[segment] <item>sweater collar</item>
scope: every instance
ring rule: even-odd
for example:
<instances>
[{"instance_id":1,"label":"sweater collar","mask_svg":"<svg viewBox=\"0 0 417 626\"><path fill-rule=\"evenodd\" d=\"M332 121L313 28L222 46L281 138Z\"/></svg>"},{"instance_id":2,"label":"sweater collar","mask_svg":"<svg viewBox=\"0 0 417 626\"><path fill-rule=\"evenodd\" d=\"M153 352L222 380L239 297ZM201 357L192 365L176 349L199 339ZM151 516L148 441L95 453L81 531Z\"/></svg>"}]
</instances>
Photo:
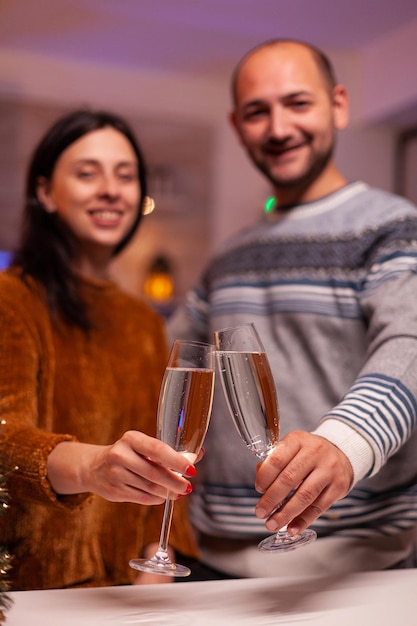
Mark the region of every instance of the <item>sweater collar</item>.
<instances>
[{"instance_id":1,"label":"sweater collar","mask_svg":"<svg viewBox=\"0 0 417 626\"><path fill-rule=\"evenodd\" d=\"M82 289L87 292L96 293L96 294L100 293L104 294L107 293L111 293L117 290L117 285L113 280L95 279L79 274L77 274L77 278Z\"/></svg>"},{"instance_id":2,"label":"sweater collar","mask_svg":"<svg viewBox=\"0 0 417 626\"><path fill-rule=\"evenodd\" d=\"M266 216L272 221L305 219L331 210L336 208L349 199L361 193L368 188L367 184L361 181L355 181L346 185L334 192L328 195L313 201L302 203L292 206L288 206L284 208L277 207L273 212Z\"/></svg>"}]
</instances>

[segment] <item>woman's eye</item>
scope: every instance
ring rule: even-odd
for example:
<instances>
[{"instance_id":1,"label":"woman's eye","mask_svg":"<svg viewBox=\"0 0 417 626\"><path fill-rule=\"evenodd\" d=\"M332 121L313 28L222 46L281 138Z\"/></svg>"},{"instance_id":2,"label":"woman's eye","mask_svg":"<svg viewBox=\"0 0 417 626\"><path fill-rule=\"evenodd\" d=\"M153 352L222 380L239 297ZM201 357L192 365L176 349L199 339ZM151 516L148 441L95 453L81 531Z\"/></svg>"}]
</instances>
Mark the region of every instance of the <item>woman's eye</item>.
<instances>
[{"instance_id":1,"label":"woman's eye","mask_svg":"<svg viewBox=\"0 0 417 626\"><path fill-rule=\"evenodd\" d=\"M118 175L119 179L125 182L130 182L138 180L138 177L136 173L134 172L120 172Z\"/></svg>"},{"instance_id":2,"label":"woman's eye","mask_svg":"<svg viewBox=\"0 0 417 626\"><path fill-rule=\"evenodd\" d=\"M77 177L82 179L86 179L91 178L94 176L94 172L91 170L82 170L78 172L77 173Z\"/></svg>"}]
</instances>

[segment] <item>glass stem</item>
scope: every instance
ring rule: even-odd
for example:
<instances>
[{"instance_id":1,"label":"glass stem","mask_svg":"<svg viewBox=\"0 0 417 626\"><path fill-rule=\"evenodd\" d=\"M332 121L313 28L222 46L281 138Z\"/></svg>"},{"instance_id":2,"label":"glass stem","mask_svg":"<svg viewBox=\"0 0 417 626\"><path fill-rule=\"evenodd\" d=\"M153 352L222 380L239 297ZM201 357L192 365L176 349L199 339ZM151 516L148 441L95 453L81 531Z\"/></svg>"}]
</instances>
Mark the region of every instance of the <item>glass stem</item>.
<instances>
[{"instance_id":1,"label":"glass stem","mask_svg":"<svg viewBox=\"0 0 417 626\"><path fill-rule=\"evenodd\" d=\"M288 533L287 526L286 524L285 526L279 529L276 533L275 538L275 542L279 543L282 542L288 542L290 543L294 541L298 536L299 535L292 536Z\"/></svg>"},{"instance_id":2,"label":"glass stem","mask_svg":"<svg viewBox=\"0 0 417 626\"><path fill-rule=\"evenodd\" d=\"M164 559L169 560L168 551L168 544L172 520L174 505L174 500L167 498L165 505L164 514L162 524L158 550L155 556L160 559Z\"/></svg>"}]
</instances>

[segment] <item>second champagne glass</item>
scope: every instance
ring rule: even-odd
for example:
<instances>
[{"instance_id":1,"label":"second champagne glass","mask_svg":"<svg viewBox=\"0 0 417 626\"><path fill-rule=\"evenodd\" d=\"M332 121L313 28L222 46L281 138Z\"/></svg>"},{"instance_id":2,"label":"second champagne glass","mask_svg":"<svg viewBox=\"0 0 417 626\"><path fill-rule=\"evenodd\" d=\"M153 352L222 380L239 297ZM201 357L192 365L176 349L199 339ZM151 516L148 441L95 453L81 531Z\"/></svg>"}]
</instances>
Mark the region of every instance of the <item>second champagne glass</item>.
<instances>
[{"instance_id":1,"label":"second champagne glass","mask_svg":"<svg viewBox=\"0 0 417 626\"><path fill-rule=\"evenodd\" d=\"M215 365L214 346L205 343L180 340L174 340L161 388L158 407L157 437L188 458L190 463L194 463L201 448L209 423L213 398ZM189 576L190 568L171 562L167 551L174 504L174 500L167 496L158 550L151 559L133 559L128 563L132 568L147 572L180 577Z\"/></svg>"},{"instance_id":2,"label":"second champagne glass","mask_svg":"<svg viewBox=\"0 0 417 626\"><path fill-rule=\"evenodd\" d=\"M269 362L264 348L253 323L220 330L214 333L219 374L229 411L239 435L250 451L258 457L261 461L265 460L279 440L279 415L277 394ZM316 538L316 533L311 529L307 529L295 536L290 535L285 527L275 534L261 541L258 547L263 551L288 551L309 543Z\"/></svg>"}]
</instances>

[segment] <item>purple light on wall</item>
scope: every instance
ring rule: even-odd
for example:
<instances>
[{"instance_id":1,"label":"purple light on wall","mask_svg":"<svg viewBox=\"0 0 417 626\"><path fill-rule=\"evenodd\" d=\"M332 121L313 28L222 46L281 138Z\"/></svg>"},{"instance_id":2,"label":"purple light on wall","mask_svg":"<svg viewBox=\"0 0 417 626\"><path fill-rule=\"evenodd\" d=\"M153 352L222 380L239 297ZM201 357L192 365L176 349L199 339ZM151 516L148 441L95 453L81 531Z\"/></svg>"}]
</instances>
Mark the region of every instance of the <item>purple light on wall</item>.
<instances>
[{"instance_id":1,"label":"purple light on wall","mask_svg":"<svg viewBox=\"0 0 417 626\"><path fill-rule=\"evenodd\" d=\"M12 255L12 253L8 251L0 251L0 270L2 270L8 267L11 261Z\"/></svg>"}]
</instances>

